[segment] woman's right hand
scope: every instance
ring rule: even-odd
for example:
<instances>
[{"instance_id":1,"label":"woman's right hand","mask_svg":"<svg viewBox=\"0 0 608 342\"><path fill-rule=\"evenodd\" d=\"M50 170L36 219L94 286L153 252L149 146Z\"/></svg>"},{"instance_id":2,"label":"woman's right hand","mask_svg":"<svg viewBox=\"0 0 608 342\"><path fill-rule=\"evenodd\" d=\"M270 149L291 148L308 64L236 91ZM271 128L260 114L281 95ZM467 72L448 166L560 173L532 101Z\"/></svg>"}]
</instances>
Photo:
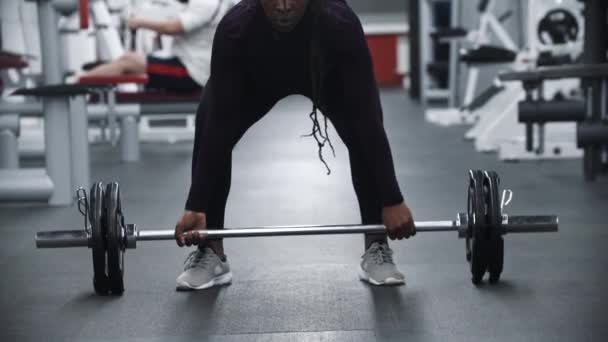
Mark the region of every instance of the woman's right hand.
<instances>
[{"instance_id":1,"label":"woman's right hand","mask_svg":"<svg viewBox=\"0 0 608 342\"><path fill-rule=\"evenodd\" d=\"M203 240L197 230L204 230L207 228L206 219L206 213L190 211L186 210L178 220L175 229L175 239L179 247L197 245Z\"/></svg>"}]
</instances>

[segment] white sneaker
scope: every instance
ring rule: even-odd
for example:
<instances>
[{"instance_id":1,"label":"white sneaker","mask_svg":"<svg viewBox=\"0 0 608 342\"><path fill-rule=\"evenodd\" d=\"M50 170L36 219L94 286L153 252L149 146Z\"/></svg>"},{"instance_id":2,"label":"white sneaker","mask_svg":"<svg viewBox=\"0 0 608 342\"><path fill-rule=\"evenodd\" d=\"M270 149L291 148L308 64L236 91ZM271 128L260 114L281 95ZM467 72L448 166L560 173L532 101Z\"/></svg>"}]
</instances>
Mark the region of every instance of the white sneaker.
<instances>
[{"instance_id":1,"label":"white sneaker","mask_svg":"<svg viewBox=\"0 0 608 342\"><path fill-rule=\"evenodd\" d=\"M197 249L189 254L184 263L185 267L183 272L177 278L177 290L200 290L209 288L215 286L230 284L232 279L232 274L229 265L227 261L222 261L215 253L212 249L208 248L201 250Z\"/></svg>"},{"instance_id":2,"label":"white sneaker","mask_svg":"<svg viewBox=\"0 0 608 342\"><path fill-rule=\"evenodd\" d=\"M405 284L404 276L397 268L393 261L392 256L393 252L385 242L374 242L363 255L360 265L359 278L374 285L401 285Z\"/></svg>"}]
</instances>

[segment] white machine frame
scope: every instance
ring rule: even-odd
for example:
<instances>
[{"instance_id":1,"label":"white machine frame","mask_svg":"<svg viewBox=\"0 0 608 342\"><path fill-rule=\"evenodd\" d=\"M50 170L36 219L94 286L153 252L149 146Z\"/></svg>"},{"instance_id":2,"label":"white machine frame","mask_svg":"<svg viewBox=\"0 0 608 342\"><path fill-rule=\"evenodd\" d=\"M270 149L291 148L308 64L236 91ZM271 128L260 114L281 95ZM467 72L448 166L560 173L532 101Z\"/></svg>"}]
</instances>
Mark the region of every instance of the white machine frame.
<instances>
[{"instance_id":1,"label":"white machine frame","mask_svg":"<svg viewBox=\"0 0 608 342\"><path fill-rule=\"evenodd\" d=\"M425 118L429 122L443 126L448 126L462 124L473 124L478 117L465 108L471 104L475 98L475 93L477 89L480 70L479 66L469 66L467 75L466 87L462 106L457 107L456 103L449 103L449 108L426 108L425 113ZM509 50L518 51L517 45L493 13L495 6L494 0L490 0L484 12L480 13L479 26L477 30L469 32L466 40L471 42L473 47L490 43L494 34L502 45ZM459 66L457 47L456 42L452 42L451 49L451 54L455 54L455 59L450 61L450 85L452 92L456 92L458 87L458 80L457 73L452 73L452 69L456 70ZM521 57L516 64L522 61ZM459 5L454 2L453 6Z\"/></svg>"},{"instance_id":2,"label":"white machine frame","mask_svg":"<svg viewBox=\"0 0 608 342\"><path fill-rule=\"evenodd\" d=\"M429 43L429 37L434 28L432 28L432 9L435 3L447 2L451 2L452 6L451 17L451 22L454 26L459 20L460 14L459 10L461 0L424 0L420 2L418 15L420 19L419 32L420 50L419 48L420 61L424 64L418 69L421 93L420 96L422 104L426 106L427 102L439 100L447 100L450 106L457 101L455 95L450 89L454 89L452 82L456 79L457 70L454 68L450 68L448 89L442 89L434 87L431 83L426 67L426 62L430 60L433 53L433 45ZM457 65L458 58L456 40L450 40L450 65Z\"/></svg>"},{"instance_id":3,"label":"white machine frame","mask_svg":"<svg viewBox=\"0 0 608 342\"><path fill-rule=\"evenodd\" d=\"M527 152L525 144L525 126L518 122L518 103L525 98L525 93L520 82L511 82L504 85L505 89L473 114L479 119L473 128L466 133L465 138L470 139L475 139L475 147L478 152L490 152L497 151L499 159L504 161L576 158L582 157L582 151L577 148L575 139L576 135L576 123L550 123L538 128L539 132L535 135L537 139L534 152ZM583 5L575 0L536 0L528 2L528 18L527 22L529 58L533 62L541 51L568 52L574 56L582 50L582 39L562 46L548 46L541 43L537 36L537 26L539 21L550 10L558 8L568 10L574 14L579 24L581 38L584 19L580 13ZM546 81L543 86L543 98L549 99L554 97L558 92L567 95L580 89L580 81L576 79ZM542 144L538 139L543 139ZM529 66L534 67L535 63Z\"/></svg>"}]
</instances>

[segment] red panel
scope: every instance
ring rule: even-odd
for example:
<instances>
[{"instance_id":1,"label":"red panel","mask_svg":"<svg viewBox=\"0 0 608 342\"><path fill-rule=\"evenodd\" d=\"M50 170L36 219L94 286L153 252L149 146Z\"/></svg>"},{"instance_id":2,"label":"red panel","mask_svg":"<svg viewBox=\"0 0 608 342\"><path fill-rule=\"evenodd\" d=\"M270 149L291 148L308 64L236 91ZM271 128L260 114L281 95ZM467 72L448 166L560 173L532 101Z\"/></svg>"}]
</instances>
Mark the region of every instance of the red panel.
<instances>
[{"instance_id":1,"label":"red panel","mask_svg":"<svg viewBox=\"0 0 608 342\"><path fill-rule=\"evenodd\" d=\"M148 63L146 67L146 72L149 74L155 74L171 76L178 77L189 77L189 73L185 67L176 65L170 65L158 63Z\"/></svg>"},{"instance_id":2,"label":"red panel","mask_svg":"<svg viewBox=\"0 0 608 342\"><path fill-rule=\"evenodd\" d=\"M80 0L79 3L79 7L80 27L82 29L87 29L89 26L89 0Z\"/></svg>"},{"instance_id":3,"label":"red panel","mask_svg":"<svg viewBox=\"0 0 608 342\"><path fill-rule=\"evenodd\" d=\"M391 34L386 34L384 35L371 35L367 36L368 45L371 52L375 76L379 86L400 86L402 83L402 77L397 74L397 35Z\"/></svg>"}]
</instances>

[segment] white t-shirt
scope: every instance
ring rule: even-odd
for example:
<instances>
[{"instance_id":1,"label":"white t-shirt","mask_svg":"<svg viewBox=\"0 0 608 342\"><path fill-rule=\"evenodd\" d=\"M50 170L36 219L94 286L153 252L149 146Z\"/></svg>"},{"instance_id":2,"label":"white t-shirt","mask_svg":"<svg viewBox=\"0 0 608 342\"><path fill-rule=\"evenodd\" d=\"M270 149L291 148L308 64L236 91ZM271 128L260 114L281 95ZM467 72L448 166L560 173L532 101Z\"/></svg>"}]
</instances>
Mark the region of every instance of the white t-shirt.
<instances>
[{"instance_id":1,"label":"white t-shirt","mask_svg":"<svg viewBox=\"0 0 608 342\"><path fill-rule=\"evenodd\" d=\"M205 85L210 74L211 53L213 40L216 28L218 24L227 11L234 5L235 0L190 0L184 9L178 14L178 18L181 22L185 32L183 35L175 36L172 47L174 55L180 59L188 71L192 79L202 86Z\"/></svg>"}]
</instances>

